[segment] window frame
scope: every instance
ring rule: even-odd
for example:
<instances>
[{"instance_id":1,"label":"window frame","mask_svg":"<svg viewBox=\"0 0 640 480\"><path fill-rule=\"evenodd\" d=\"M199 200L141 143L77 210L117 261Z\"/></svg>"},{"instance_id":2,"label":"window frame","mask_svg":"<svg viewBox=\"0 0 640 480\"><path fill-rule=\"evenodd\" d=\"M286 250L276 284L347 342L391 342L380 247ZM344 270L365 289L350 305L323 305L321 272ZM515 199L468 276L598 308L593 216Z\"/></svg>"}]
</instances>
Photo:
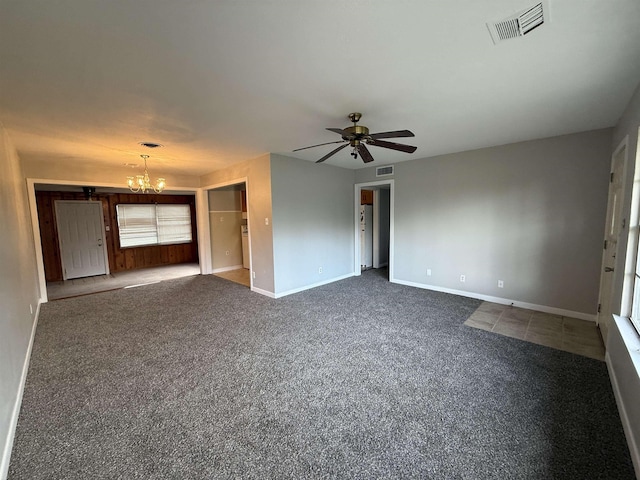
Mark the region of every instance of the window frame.
<instances>
[{"instance_id":1,"label":"window frame","mask_svg":"<svg viewBox=\"0 0 640 480\"><path fill-rule=\"evenodd\" d=\"M118 230L118 240L119 248L123 250L126 249L189 244L193 243L194 238L193 212L191 203L119 203L115 205L116 215L116 222ZM123 245L122 227L121 220L121 214L118 207L152 207L155 214L152 224L154 229L155 242L149 242L132 245ZM181 239L169 241L161 241L162 235L160 231L162 228L160 220L159 210L166 208L174 208L177 207L185 207L188 212L188 229L189 239ZM187 223L181 223L186 227ZM182 218L186 217L183 214Z\"/></svg>"},{"instance_id":2,"label":"window frame","mask_svg":"<svg viewBox=\"0 0 640 480\"><path fill-rule=\"evenodd\" d=\"M640 257L639 253L640 241L640 144L635 146L637 151L634 161L634 176L631 191L631 202L629 214L629 227L627 235L627 245L624 266L624 275L620 311L621 317L627 317L636 332L640 337ZM628 134L621 142L614 152L614 156L622 148L626 148L626 164L629 160L630 149Z\"/></svg>"}]
</instances>

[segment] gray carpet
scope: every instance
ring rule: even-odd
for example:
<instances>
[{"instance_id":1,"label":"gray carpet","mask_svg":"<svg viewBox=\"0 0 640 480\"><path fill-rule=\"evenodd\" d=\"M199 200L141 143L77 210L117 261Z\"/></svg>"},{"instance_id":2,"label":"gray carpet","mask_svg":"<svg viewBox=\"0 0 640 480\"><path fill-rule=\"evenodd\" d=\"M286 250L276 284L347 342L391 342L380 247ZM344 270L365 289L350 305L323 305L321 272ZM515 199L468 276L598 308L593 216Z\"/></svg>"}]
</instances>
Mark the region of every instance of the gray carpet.
<instances>
[{"instance_id":1,"label":"gray carpet","mask_svg":"<svg viewBox=\"0 0 640 480\"><path fill-rule=\"evenodd\" d=\"M10 468L10 479L291 478L576 479L633 479L634 474L606 371L602 362L463 326L464 320L478 307L479 301L387 283L380 271L368 271L363 275L273 301L214 275L190 277L142 287L52 302L42 307Z\"/></svg>"}]
</instances>

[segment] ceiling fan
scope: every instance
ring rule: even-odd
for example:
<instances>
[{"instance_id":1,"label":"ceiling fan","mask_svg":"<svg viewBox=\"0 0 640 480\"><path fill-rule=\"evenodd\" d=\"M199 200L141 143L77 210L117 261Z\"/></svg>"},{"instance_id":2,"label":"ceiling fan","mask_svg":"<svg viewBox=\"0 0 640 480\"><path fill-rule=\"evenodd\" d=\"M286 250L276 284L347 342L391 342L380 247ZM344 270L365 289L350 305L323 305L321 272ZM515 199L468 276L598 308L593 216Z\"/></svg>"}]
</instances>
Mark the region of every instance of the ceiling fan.
<instances>
[{"instance_id":1,"label":"ceiling fan","mask_svg":"<svg viewBox=\"0 0 640 480\"><path fill-rule=\"evenodd\" d=\"M366 145L380 147L410 153L414 152L418 147L381 140L386 138L409 137L414 137L414 134L408 130L403 130L375 133L370 135L369 130L366 126L356 124L361 118L361 113L354 112L347 116L354 125L344 129L336 128L328 128L326 129L342 136L342 140L314 145L293 150L294 152L324 145L341 143L343 144L332 151L315 162L318 163L323 162L341 150L350 145L353 149L350 155L355 159L360 155L364 163L368 163L374 160Z\"/></svg>"}]
</instances>

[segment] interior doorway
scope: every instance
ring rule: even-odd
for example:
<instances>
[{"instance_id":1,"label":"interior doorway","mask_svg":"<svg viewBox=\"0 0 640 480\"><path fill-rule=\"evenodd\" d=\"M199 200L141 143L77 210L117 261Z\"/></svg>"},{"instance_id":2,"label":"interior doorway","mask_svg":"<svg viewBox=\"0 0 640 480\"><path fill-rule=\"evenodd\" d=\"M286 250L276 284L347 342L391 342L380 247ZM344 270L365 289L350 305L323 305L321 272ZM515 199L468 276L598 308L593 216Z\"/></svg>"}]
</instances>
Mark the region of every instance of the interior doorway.
<instances>
[{"instance_id":1,"label":"interior doorway","mask_svg":"<svg viewBox=\"0 0 640 480\"><path fill-rule=\"evenodd\" d=\"M389 281L393 280L393 180L357 184L355 191L355 215L356 219L355 232L355 254L354 271L357 276L365 270L372 268L381 270L387 268Z\"/></svg>"},{"instance_id":2,"label":"interior doorway","mask_svg":"<svg viewBox=\"0 0 640 480\"><path fill-rule=\"evenodd\" d=\"M227 184L210 189L207 193L208 197L212 273L217 276L251 288L252 281L251 274L251 260L250 233L248 213L247 188L246 180L240 182Z\"/></svg>"}]
</instances>

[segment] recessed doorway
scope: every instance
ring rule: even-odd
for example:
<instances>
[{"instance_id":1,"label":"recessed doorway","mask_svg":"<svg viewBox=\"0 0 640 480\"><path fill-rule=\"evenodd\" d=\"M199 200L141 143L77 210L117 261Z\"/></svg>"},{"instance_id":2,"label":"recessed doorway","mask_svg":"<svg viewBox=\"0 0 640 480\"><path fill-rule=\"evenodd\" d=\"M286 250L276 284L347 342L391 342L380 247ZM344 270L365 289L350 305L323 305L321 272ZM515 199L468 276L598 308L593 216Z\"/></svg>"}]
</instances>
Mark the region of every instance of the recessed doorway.
<instances>
[{"instance_id":1,"label":"recessed doorway","mask_svg":"<svg viewBox=\"0 0 640 480\"><path fill-rule=\"evenodd\" d=\"M367 269L388 269L388 279L393 280L393 193L393 180L366 183L357 184L355 194L356 203L355 208L355 259L354 270L357 276Z\"/></svg>"},{"instance_id":2,"label":"recessed doorway","mask_svg":"<svg viewBox=\"0 0 640 480\"><path fill-rule=\"evenodd\" d=\"M246 181L224 185L208 190L209 220L211 247L211 270L214 275L245 286L251 288L251 262L250 235L247 202L247 194Z\"/></svg>"}]
</instances>

